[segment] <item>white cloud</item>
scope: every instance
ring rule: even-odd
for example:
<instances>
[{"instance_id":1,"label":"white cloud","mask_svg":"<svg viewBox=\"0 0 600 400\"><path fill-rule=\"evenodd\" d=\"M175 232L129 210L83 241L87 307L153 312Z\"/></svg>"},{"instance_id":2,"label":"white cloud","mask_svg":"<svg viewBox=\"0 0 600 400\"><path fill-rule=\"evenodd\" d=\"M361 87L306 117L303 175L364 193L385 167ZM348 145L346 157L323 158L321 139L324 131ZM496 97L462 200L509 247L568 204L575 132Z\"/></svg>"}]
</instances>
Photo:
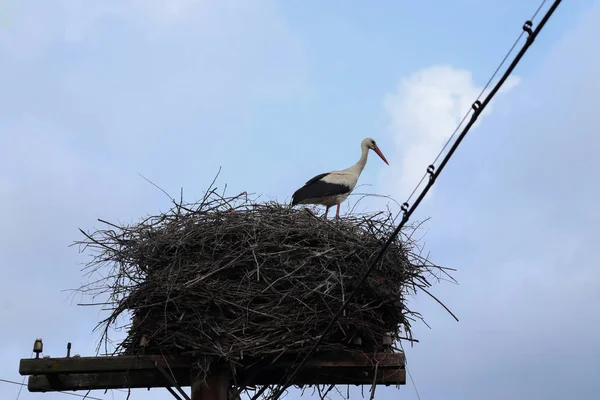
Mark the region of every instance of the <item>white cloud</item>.
<instances>
[{"instance_id":1,"label":"white cloud","mask_svg":"<svg viewBox=\"0 0 600 400\"><path fill-rule=\"evenodd\" d=\"M389 120L389 128L395 144L395 159L401 160L400 167L383 170L383 180L387 183L385 187L392 187L392 195L402 201L406 199L415 187L425 172L427 167L435 158L479 95L483 87L475 82L470 71L442 65L423 69L406 78L401 79L394 93L386 95L383 102L385 111ZM512 77L506 81L501 92L508 92L518 84L518 78ZM486 108L473 128L491 111L491 103ZM481 99L491 90L489 86Z\"/></svg>"}]
</instances>

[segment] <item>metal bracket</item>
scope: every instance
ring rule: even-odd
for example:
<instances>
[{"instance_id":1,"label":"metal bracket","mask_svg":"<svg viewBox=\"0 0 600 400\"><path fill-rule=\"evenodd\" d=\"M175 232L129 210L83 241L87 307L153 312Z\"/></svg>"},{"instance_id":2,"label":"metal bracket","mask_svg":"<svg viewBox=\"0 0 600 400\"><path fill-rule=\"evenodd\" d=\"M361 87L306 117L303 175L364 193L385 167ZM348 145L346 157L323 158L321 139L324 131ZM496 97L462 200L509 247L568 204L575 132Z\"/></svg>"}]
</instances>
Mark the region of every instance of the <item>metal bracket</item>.
<instances>
[{"instance_id":1,"label":"metal bracket","mask_svg":"<svg viewBox=\"0 0 600 400\"><path fill-rule=\"evenodd\" d=\"M434 179L435 166L432 164L427 167L427 172L429 175L429 179L432 180Z\"/></svg>"},{"instance_id":2,"label":"metal bracket","mask_svg":"<svg viewBox=\"0 0 600 400\"><path fill-rule=\"evenodd\" d=\"M533 31L532 30L532 21L528 20L524 23L524 24L522 28L528 35L532 35Z\"/></svg>"}]
</instances>

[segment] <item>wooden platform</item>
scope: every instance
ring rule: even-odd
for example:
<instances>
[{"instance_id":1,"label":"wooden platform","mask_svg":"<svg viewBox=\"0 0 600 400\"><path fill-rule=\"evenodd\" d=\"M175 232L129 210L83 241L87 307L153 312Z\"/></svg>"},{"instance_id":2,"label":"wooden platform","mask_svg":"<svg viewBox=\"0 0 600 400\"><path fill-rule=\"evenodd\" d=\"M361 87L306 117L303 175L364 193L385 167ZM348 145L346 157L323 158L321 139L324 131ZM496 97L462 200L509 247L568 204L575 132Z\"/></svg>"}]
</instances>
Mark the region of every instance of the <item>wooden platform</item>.
<instances>
[{"instance_id":1,"label":"wooden platform","mask_svg":"<svg viewBox=\"0 0 600 400\"><path fill-rule=\"evenodd\" d=\"M164 387L173 387L173 383L161 370L171 370L178 386L191 386L191 369L193 359L185 357L140 356L110 356L106 357L79 357L24 359L20 361L19 374L29 376L28 389L32 392L101 389ZM381 385L404 385L406 381L405 358L403 353L384 353L368 354L356 352L346 353L320 354L309 360L295 380L294 384L332 384L371 385L374 381ZM292 359L280 360L274 363L247 362L245 367L236 368L236 381L247 385L273 385L281 382L286 374L295 366Z\"/></svg>"}]
</instances>

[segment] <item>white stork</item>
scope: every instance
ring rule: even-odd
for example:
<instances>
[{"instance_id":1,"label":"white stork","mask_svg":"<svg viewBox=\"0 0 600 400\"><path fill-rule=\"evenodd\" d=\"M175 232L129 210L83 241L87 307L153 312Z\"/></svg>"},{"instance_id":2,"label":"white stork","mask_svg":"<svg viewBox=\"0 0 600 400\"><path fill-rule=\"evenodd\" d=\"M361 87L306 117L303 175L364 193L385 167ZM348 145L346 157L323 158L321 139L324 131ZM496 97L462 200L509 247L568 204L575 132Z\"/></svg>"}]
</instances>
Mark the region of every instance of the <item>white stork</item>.
<instances>
[{"instance_id":1,"label":"white stork","mask_svg":"<svg viewBox=\"0 0 600 400\"><path fill-rule=\"evenodd\" d=\"M292 205L303 204L316 204L326 206L326 211L324 217L326 220L329 208L337 204L336 218L339 218L340 204L348 197L355 187L360 175L366 164L368 156L369 150L373 150L388 166L389 164L385 157L372 138L365 138L361 143L362 154L357 163L346 169L342 170L319 174L311 179L302 187L295 192L292 197Z\"/></svg>"}]
</instances>

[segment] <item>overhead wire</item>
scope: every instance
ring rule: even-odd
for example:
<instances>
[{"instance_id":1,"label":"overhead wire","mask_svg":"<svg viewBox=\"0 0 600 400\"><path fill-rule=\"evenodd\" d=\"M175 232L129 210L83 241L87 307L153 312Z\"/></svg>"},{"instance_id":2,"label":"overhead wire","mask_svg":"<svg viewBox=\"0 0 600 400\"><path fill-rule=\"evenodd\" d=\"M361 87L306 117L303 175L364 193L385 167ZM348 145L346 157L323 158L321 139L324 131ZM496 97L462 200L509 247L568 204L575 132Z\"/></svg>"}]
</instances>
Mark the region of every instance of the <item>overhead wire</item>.
<instances>
[{"instance_id":1,"label":"overhead wire","mask_svg":"<svg viewBox=\"0 0 600 400\"><path fill-rule=\"evenodd\" d=\"M480 92L475 101L480 100L480 99L492 82L510 55L514 50L517 45L521 40L526 31L522 29L519 35L501 61L485 85ZM472 109L467 111L458 125L444 145L434 160L433 164L435 164L443 153L458 131L463 124L469 114L473 113ZM543 0L538 7L529 21L533 21L546 2L548 0Z\"/></svg>"},{"instance_id":2,"label":"overhead wire","mask_svg":"<svg viewBox=\"0 0 600 400\"><path fill-rule=\"evenodd\" d=\"M92 400L102 400L102 399L95 397L88 396L75 393L71 393L62 391L57 391L57 393L60 393L65 395L69 395ZM23 386L28 386L24 383L22 383L14 381L3 379L0 378L0 382L8 383L11 384L20 385L22 389Z\"/></svg>"},{"instance_id":3,"label":"overhead wire","mask_svg":"<svg viewBox=\"0 0 600 400\"><path fill-rule=\"evenodd\" d=\"M499 64L478 95L476 101L480 100L482 96L486 91L508 58L512 53L526 32L525 30L522 30ZM469 115L474 112L471 107L463 116L459 123L438 153L431 165L435 165L448 146L454 138L459 130L463 125ZM429 173L425 172L405 202L410 202L410 201L428 175ZM532 16L528 21L533 21L545 4L547 0L543 0L538 7Z\"/></svg>"},{"instance_id":4,"label":"overhead wire","mask_svg":"<svg viewBox=\"0 0 600 400\"><path fill-rule=\"evenodd\" d=\"M25 384L26 376L23 376L23 379L20 387L16 397L16 400L19 400L22 390L23 386L25 386ZM31 358L33 356L34 352L32 350L30 357Z\"/></svg>"},{"instance_id":5,"label":"overhead wire","mask_svg":"<svg viewBox=\"0 0 600 400\"><path fill-rule=\"evenodd\" d=\"M417 400L421 400L417 387L410 371L407 364L406 359L404 364L404 366L407 373L412 383L413 389L414 389ZM399 343L402 350L404 353L404 349L402 344L401 342Z\"/></svg>"},{"instance_id":6,"label":"overhead wire","mask_svg":"<svg viewBox=\"0 0 600 400\"><path fill-rule=\"evenodd\" d=\"M383 255L419 205L442 171L464 138L479 116L510 75L519 62L554 12L562 0L555 0L539 23L535 30L532 30L533 20L540 11L547 0L543 0L531 19L527 20L522 26L523 30L474 103L471 110L465 116L434 162L438 160L441 154L448 145L466 119L468 114L471 113L471 118L437 168L432 163L427 167L427 171L421 181L410 196L408 201L402 204L401 209L403 216L401 221L382 247L374 261L370 265L356 286L333 317L330 322L304 357L276 392L269 399L276 400L282 395L284 391L293 381L297 374L318 347L326 335L349 304L374 268L379 262ZM509 66L494 87L482 102L479 100L510 55L522 37L526 32L528 35L526 41ZM412 205L408 203L427 175L429 175L428 183Z\"/></svg>"}]
</instances>

